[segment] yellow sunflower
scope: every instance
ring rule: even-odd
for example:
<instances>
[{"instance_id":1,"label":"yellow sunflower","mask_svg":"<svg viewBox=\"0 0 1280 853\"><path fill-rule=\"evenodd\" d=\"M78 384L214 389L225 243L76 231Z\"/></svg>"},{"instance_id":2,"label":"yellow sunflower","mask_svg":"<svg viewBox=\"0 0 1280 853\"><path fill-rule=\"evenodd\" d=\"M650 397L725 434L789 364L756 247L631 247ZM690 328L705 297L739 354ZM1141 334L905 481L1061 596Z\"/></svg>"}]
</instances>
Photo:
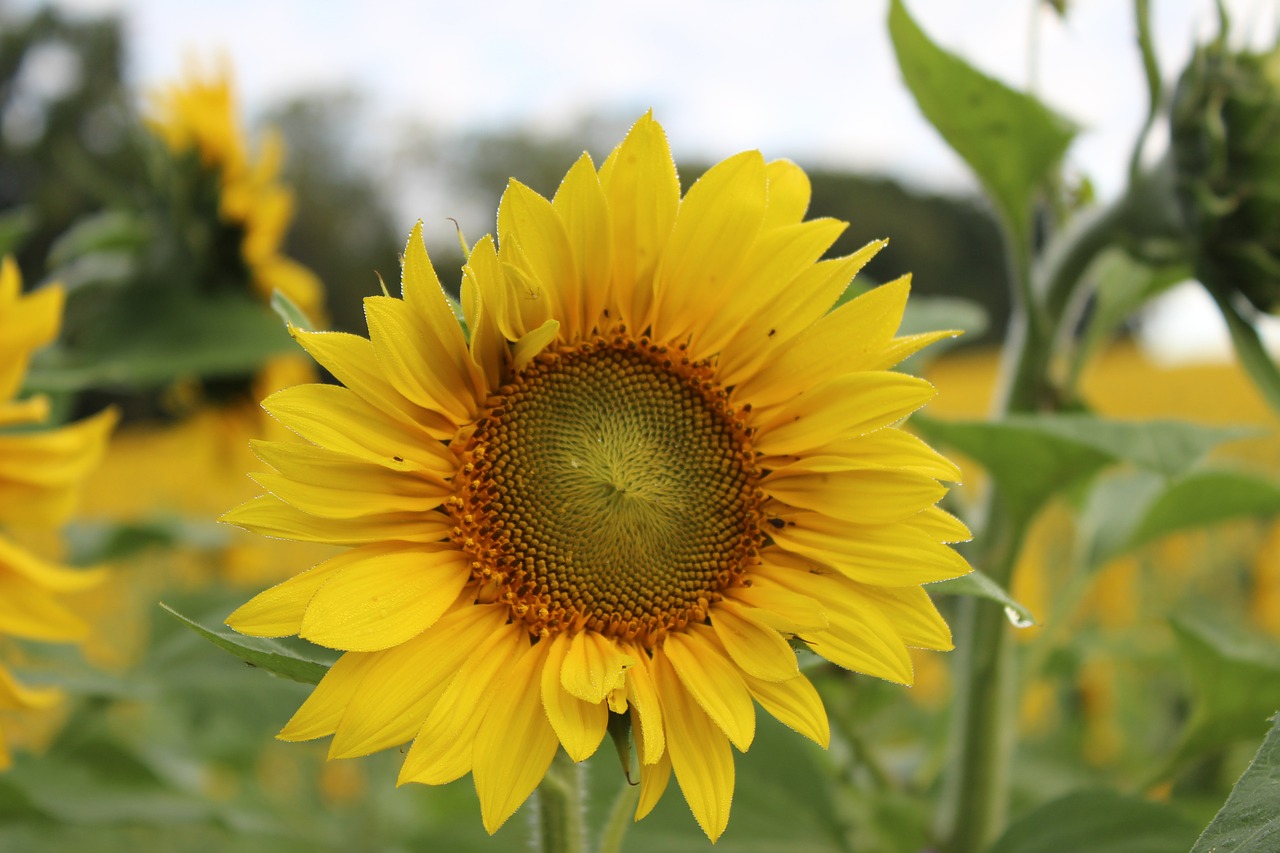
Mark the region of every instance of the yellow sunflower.
<instances>
[{"instance_id":1,"label":"yellow sunflower","mask_svg":"<svg viewBox=\"0 0 1280 853\"><path fill-rule=\"evenodd\" d=\"M223 220L242 227L241 255L250 272L252 289L265 301L278 289L316 322L323 313L323 287L312 271L282 253L282 245L294 213L292 192L278 179L284 156L283 140L275 133L267 134L257 157L251 158L238 120L237 103L228 72L225 67L207 76L192 67L186 80L154 93L148 126L175 154L197 153L203 166L218 173L220 184L219 213Z\"/></svg>"},{"instance_id":2,"label":"yellow sunflower","mask_svg":"<svg viewBox=\"0 0 1280 853\"><path fill-rule=\"evenodd\" d=\"M415 227L403 258L402 294L364 300L370 336L293 331L300 344L346 386L306 385L277 392L263 406L307 442L257 442L256 453L273 470L255 477L268 493L229 512L225 520L267 535L348 545L352 549L258 595L228 618L233 629L256 636L296 635L345 652L279 735L289 741L333 735L330 757L358 756L411 741L399 781L441 784L472 773L487 831L494 832L534 790L560 748L579 762L599 748L611 715L628 715L642 769L637 820L653 808L673 772L696 819L713 841L726 829L734 783L733 747L746 751L755 733L755 704L824 747L830 736L822 701L797 664L796 642L842 667L903 683L913 680L908 647L950 649L950 632L921 585L966 573L968 565L946 544L969 538L964 525L935 506L958 469L896 424L932 397L931 385L888 368L948 332L895 337L909 288L899 279L830 311L852 277L884 244L876 241L851 256L819 261L845 226L827 219L805 221L810 184L798 166L746 151L711 168L683 197L664 131L646 115L598 169L584 153L549 201L512 180L498 209L498 237L479 240L463 269L461 301L469 338L455 318Z\"/></svg>"},{"instance_id":3,"label":"yellow sunflower","mask_svg":"<svg viewBox=\"0 0 1280 853\"><path fill-rule=\"evenodd\" d=\"M48 399L38 396L15 400L33 351L54 339L59 327L63 302L62 289L50 286L23 297L19 270L11 257L0 260L0 525L52 526L65 521L73 509L80 483L100 460L116 417L111 410L66 427L35 432L26 428L49 417ZM0 534L0 636L48 642L71 642L83 639L88 627L60 600L62 595L89 588L103 579L103 572L76 570L49 562ZM0 724L13 712L47 709L60 700L57 689L27 687L19 683L0 660ZM0 771L11 765L4 728L0 725Z\"/></svg>"}]
</instances>

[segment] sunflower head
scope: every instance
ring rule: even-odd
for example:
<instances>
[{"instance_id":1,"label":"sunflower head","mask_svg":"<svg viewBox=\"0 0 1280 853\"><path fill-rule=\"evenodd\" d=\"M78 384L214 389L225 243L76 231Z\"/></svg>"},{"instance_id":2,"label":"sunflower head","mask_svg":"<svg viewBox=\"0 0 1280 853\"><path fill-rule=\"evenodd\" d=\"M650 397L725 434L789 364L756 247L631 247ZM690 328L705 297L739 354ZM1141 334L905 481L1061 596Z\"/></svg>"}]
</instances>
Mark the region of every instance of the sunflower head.
<instances>
[{"instance_id":1,"label":"sunflower head","mask_svg":"<svg viewBox=\"0 0 1280 853\"><path fill-rule=\"evenodd\" d=\"M278 133L269 132L254 155L239 122L237 100L225 62L210 74L193 67L183 81L153 92L147 125L168 151L177 156L193 155L203 173L213 178L220 229L208 241L213 249L230 248L233 262L244 265L251 289L266 302L278 289L316 324L323 319L323 288L315 273L283 254L283 242L294 215L294 193L279 179L286 149Z\"/></svg>"},{"instance_id":2,"label":"sunflower head","mask_svg":"<svg viewBox=\"0 0 1280 853\"><path fill-rule=\"evenodd\" d=\"M584 153L549 200L512 180L499 206L497 236L477 241L462 271L460 327L415 227L403 257L402 297L374 296L364 302L370 337L292 330L295 337L341 384L286 388L263 405L306 441L257 443L264 495L228 513L225 520L270 535L351 546L349 550L255 597L227 619L236 630L259 636L297 635L345 652L279 736L292 741L332 735L331 757L351 757L412 741L399 781L438 784L472 773L487 830L494 832L527 798L560 748L578 762L596 751L612 719L629 721L640 761L640 818L656 804L673 772L702 830L715 840L726 827L733 787L733 748L751 746L757 706L825 747L830 735L821 699L797 665L796 644L840 666L903 683L913 680L908 648L949 649L951 636L921 584L963 574L969 567L947 544L967 538L965 526L935 506L958 469L898 425L934 393L927 383L890 368L947 332L898 337L909 283L899 279L830 310L852 277L884 243L877 242L848 257L822 259L845 225L826 219L806 220L809 181L796 165L746 152L714 166L683 195L663 129L645 115L599 168Z\"/></svg>"},{"instance_id":3,"label":"sunflower head","mask_svg":"<svg viewBox=\"0 0 1280 853\"><path fill-rule=\"evenodd\" d=\"M24 296L18 267L11 257L0 259L0 639L7 637L50 642L78 641L87 633L87 626L61 601L66 594L89 588L104 579L102 571L80 571L53 564L28 551L2 535L6 525L54 526L65 521L73 509L80 485L100 460L117 417L112 409L72 425L39 431L30 429L49 418L49 403L41 395L17 399L32 353L57 337L64 297L59 286L46 287ZM0 658L0 719L8 712L42 711L57 703L61 694L56 689L27 687L18 682ZM0 770L7 769L11 761L3 730L0 726ZM21 425L22 431L7 429Z\"/></svg>"},{"instance_id":4,"label":"sunflower head","mask_svg":"<svg viewBox=\"0 0 1280 853\"><path fill-rule=\"evenodd\" d=\"M1196 275L1209 288L1224 294L1239 292L1262 311L1275 312L1280 306L1280 45L1265 53L1232 50L1227 46L1225 29L1216 40L1198 49L1178 82L1171 109L1171 129L1179 203L1191 232Z\"/></svg>"}]
</instances>

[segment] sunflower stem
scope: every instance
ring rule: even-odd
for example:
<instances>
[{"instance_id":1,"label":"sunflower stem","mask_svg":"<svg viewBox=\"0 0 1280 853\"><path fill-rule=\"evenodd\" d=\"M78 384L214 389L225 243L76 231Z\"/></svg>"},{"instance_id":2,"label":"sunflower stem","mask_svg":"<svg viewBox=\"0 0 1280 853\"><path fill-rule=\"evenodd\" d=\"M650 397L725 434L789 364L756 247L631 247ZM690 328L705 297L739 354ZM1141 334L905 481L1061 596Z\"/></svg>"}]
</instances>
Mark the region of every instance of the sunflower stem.
<instances>
[{"instance_id":1,"label":"sunflower stem","mask_svg":"<svg viewBox=\"0 0 1280 853\"><path fill-rule=\"evenodd\" d=\"M585 845L581 771L579 766L571 760L563 750L559 750L537 791L537 832L535 848L540 853L585 853Z\"/></svg>"},{"instance_id":2,"label":"sunflower stem","mask_svg":"<svg viewBox=\"0 0 1280 853\"><path fill-rule=\"evenodd\" d=\"M624 782L611 807L601 836L598 853L620 853L625 836L630 826L634 821L632 817L639 797L640 785Z\"/></svg>"},{"instance_id":3,"label":"sunflower stem","mask_svg":"<svg viewBox=\"0 0 1280 853\"><path fill-rule=\"evenodd\" d=\"M1007 816L1010 770L1014 751L1018 694L1012 630L1002 606L975 597L962 602L956 644L959 649L956 708L952 732L955 752L945 784L941 820L942 848L949 853L966 853L987 848L1003 829ZM1004 381L993 416L1051 410L1063 403L1051 377L1054 349L1064 319L1094 260L1124 234L1139 230L1126 221L1135 210L1134 186L1113 205L1082 215L1051 244L1034 270L1017 247L1010 247L1010 267L1015 283L1015 308L1001 362ZM1002 510L1002 497L992 487L979 522L982 533L973 562L1004 588L1010 588L1031 519L1016 518Z\"/></svg>"}]
</instances>

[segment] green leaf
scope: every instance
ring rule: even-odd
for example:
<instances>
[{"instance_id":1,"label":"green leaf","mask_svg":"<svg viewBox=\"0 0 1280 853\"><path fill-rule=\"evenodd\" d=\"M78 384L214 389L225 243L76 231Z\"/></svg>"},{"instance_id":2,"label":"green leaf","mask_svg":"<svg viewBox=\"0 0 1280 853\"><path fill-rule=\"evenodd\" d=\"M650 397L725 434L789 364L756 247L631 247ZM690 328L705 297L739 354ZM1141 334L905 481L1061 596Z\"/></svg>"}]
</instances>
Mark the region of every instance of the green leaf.
<instances>
[{"instance_id":1,"label":"green leaf","mask_svg":"<svg viewBox=\"0 0 1280 853\"><path fill-rule=\"evenodd\" d=\"M929 584L926 588L927 592L945 595L962 595L979 597L994 601L1004 606L1010 622L1020 629L1036 625L1034 617L1030 611L987 575L977 569L966 575L940 582Z\"/></svg>"},{"instance_id":2,"label":"green leaf","mask_svg":"<svg viewBox=\"0 0 1280 853\"><path fill-rule=\"evenodd\" d=\"M74 521L64 529L64 536L68 549L70 562L77 565L87 565L120 560L152 548L169 548L188 546L206 550L225 548L231 539L225 526L211 521L173 517L158 517L129 522Z\"/></svg>"},{"instance_id":3,"label":"green leaf","mask_svg":"<svg viewBox=\"0 0 1280 853\"><path fill-rule=\"evenodd\" d=\"M1167 805L1129 797L1112 791L1099 789L1074 792L1036 808L1014 821L987 853L1064 853L1068 851L1087 851L1091 853L1163 853L1187 849L1194 839L1198 827Z\"/></svg>"},{"instance_id":4,"label":"green leaf","mask_svg":"<svg viewBox=\"0 0 1280 853\"><path fill-rule=\"evenodd\" d=\"M908 301L898 333L906 335L949 329L960 330L964 335L940 340L909 357L898 369L918 375L928 362L963 342L965 338L977 338L987 330L989 322L987 312L980 303L963 298L934 296L936 297L914 297Z\"/></svg>"},{"instance_id":5,"label":"green leaf","mask_svg":"<svg viewBox=\"0 0 1280 853\"><path fill-rule=\"evenodd\" d=\"M1189 276L1184 265L1169 265L1157 267L1134 259L1125 251L1113 250L1104 253L1098 260L1093 274L1097 279L1096 296L1075 360L1078 369L1089 362L1091 356L1112 340L1117 331L1148 301Z\"/></svg>"},{"instance_id":6,"label":"green leaf","mask_svg":"<svg viewBox=\"0 0 1280 853\"><path fill-rule=\"evenodd\" d=\"M936 420L916 415L910 423L927 439L953 448L973 458L987 470L999 486L1007 512L1024 521L1032 517L1050 497L1076 487L1110 464L1124 461L1167 477L1178 476L1199 462L1206 453L1219 444L1251 434L1252 430L1203 426L1177 421L1122 422L1108 420L1085 414L1011 415L998 422Z\"/></svg>"},{"instance_id":7,"label":"green leaf","mask_svg":"<svg viewBox=\"0 0 1280 853\"><path fill-rule=\"evenodd\" d=\"M148 288L125 292L105 303L69 346L47 348L37 356L28 375L28 386L34 390L59 391L95 387L147 388L165 385L181 377L231 377L252 374L271 356L298 351L295 344L270 310L246 293L211 294L195 298L178 289Z\"/></svg>"},{"instance_id":8,"label":"green leaf","mask_svg":"<svg viewBox=\"0 0 1280 853\"><path fill-rule=\"evenodd\" d=\"M1192 474L1174 483L1152 503L1131 538L1129 545L1135 547L1174 532L1243 516L1266 515L1280 512L1280 484L1248 474L1226 471L1205 471Z\"/></svg>"},{"instance_id":9,"label":"green leaf","mask_svg":"<svg viewBox=\"0 0 1280 853\"><path fill-rule=\"evenodd\" d=\"M1243 316L1232 301L1232 295L1219 293L1215 288L1209 288L1227 324L1236 354L1255 386L1275 411L1280 412L1280 370L1262 342L1254 325Z\"/></svg>"},{"instance_id":10,"label":"green leaf","mask_svg":"<svg viewBox=\"0 0 1280 853\"><path fill-rule=\"evenodd\" d=\"M243 636L223 631L214 631L204 627L160 602L160 607L207 640L253 666L258 667L285 678L305 684L317 684L329 669L324 664L296 656L278 644L262 639Z\"/></svg>"},{"instance_id":11,"label":"green leaf","mask_svg":"<svg viewBox=\"0 0 1280 853\"><path fill-rule=\"evenodd\" d=\"M312 325L307 315L282 291L276 288L271 295L271 307L286 324L307 331L312 331Z\"/></svg>"},{"instance_id":12,"label":"green leaf","mask_svg":"<svg viewBox=\"0 0 1280 853\"><path fill-rule=\"evenodd\" d=\"M1268 720L1280 706L1280 647L1249 636L1242 636L1197 620L1179 618L1170 621L1182 659L1189 671L1195 697L1193 711L1166 773L1170 775L1179 767L1205 753L1239 741L1259 737L1266 731Z\"/></svg>"},{"instance_id":13,"label":"green leaf","mask_svg":"<svg viewBox=\"0 0 1280 853\"><path fill-rule=\"evenodd\" d=\"M0 256L11 254L17 250L37 225L37 217L34 207L30 205L24 205L6 211L0 215Z\"/></svg>"},{"instance_id":14,"label":"green leaf","mask_svg":"<svg viewBox=\"0 0 1280 853\"><path fill-rule=\"evenodd\" d=\"M1065 152L1075 132L1073 125L1031 96L1015 90L973 68L965 60L935 45L912 19L901 0L892 0L889 13L889 28L901 73L924 116L975 172L1021 244L1029 238L1031 203L1037 190Z\"/></svg>"},{"instance_id":15,"label":"green leaf","mask_svg":"<svg viewBox=\"0 0 1280 853\"><path fill-rule=\"evenodd\" d=\"M152 231L146 220L127 211L119 210L108 210L83 218L60 236L50 247L48 261L50 268L57 269L87 255L112 250L136 251L146 245L152 238Z\"/></svg>"},{"instance_id":16,"label":"green leaf","mask_svg":"<svg viewBox=\"0 0 1280 853\"><path fill-rule=\"evenodd\" d=\"M1272 717L1272 728L1251 763L1233 789L1225 804L1196 842L1191 853L1223 853L1280 850L1280 768L1280 714Z\"/></svg>"}]
</instances>

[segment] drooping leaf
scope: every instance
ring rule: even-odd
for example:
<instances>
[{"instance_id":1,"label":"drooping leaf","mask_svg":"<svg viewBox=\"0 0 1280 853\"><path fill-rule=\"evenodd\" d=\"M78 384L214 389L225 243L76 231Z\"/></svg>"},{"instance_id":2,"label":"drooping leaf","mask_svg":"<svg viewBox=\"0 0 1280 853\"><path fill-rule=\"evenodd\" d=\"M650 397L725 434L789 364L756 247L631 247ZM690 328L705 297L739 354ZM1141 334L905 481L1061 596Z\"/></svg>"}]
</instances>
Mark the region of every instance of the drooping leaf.
<instances>
[{"instance_id":1,"label":"drooping leaf","mask_svg":"<svg viewBox=\"0 0 1280 853\"><path fill-rule=\"evenodd\" d=\"M1074 792L1049 802L1023 815L1013 822L987 853L1062 853L1066 851L1088 851L1092 853L1162 853L1187 849L1194 839L1198 827L1167 805L1129 797L1110 790L1099 789Z\"/></svg>"},{"instance_id":2,"label":"drooping leaf","mask_svg":"<svg viewBox=\"0 0 1280 853\"><path fill-rule=\"evenodd\" d=\"M278 289L272 292L271 307L282 320L288 325L307 331L313 331L311 322L305 313L282 291Z\"/></svg>"},{"instance_id":3,"label":"drooping leaf","mask_svg":"<svg viewBox=\"0 0 1280 853\"><path fill-rule=\"evenodd\" d=\"M284 678L306 684L317 684L329 669L324 664L297 656L279 645L268 640L239 635L228 632L210 630L162 603L161 607L185 625L212 643L253 666L261 668Z\"/></svg>"},{"instance_id":4,"label":"drooping leaf","mask_svg":"<svg viewBox=\"0 0 1280 853\"><path fill-rule=\"evenodd\" d=\"M974 596L994 601L1004 606L1010 622L1021 629L1036 624L1033 614L986 574L976 569L968 574L955 578L931 584L926 587L927 591L934 594Z\"/></svg>"},{"instance_id":5,"label":"drooping leaf","mask_svg":"<svg viewBox=\"0 0 1280 853\"><path fill-rule=\"evenodd\" d=\"M1194 707L1177 749L1169 764L1169 773L1208 751L1242 740L1261 737L1267 728L1267 722L1280 706L1280 647L1248 636L1241 636L1218 627L1186 618L1170 620L1182 659L1188 669L1194 692Z\"/></svg>"},{"instance_id":6,"label":"drooping leaf","mask_svg":"<svg viewBox=\"0 0 1280 853\"><path fill-rule=\"evenodd\" d=\"M1035 194L1068 147L1075 132L1072 124L1030 95L1015 90L973 68L965 60L933 43L907 12L902 0L892 0L889 12L889 29L901 73L924 116L973 170L1021 243L1029 236L1031 205Z\"/></svg>"},{"instance_id":7,"label":"drooping leaf","mask_svg":"<svg viewBox=\"0 0 1280 853\"><path fill-rule=\"evenodd\" d=\"M127 293L107 302L95 316L92 325L74 345L48 348L38 355L27 378L33 390L54 391L106 386L144 388L165 385L180 377L224 377L251 374L273 355L296 352L297 347L271 311L246 293L213 294L196 298L179 290L150 289Z\"/></svg>"},{"instance_id":8,"label":"drooping leaf","mask_svg":"<svg viewBox=\"0 0 1280 853\"><path fill-rule=\"evenodd\" d=\"M1239 517L1280 513L1280 484L1254 475L1223 470L1195 472L1175 482L1151 504L1131 538L1129 545L1135 547L1177 531Z\"/></svg>"},{"instance_id":9,"label":"drooping leaf","mask_svg":"<svg viewBox=\"0 0 1280 853\"><path fill-rule=\"evenodd\" d=\"M9 209L0 215L0 256L15 252L35 227L37 223L37 217L33 207L28 205Z\"/></svg>"},{"instance_id":10,"label":"drooping leaf","mask_svg":"<svg viewBox=\"0 0 1280 853\"><path fill-rule=\"evenodd\" d=\"M998 484L1007 511L1017 518L1030 519L1049 498L1085 482L1108 465L1123 461L1170 478L1186 472L1216 445L1249 434L1249 430L1203 426L1177 421L1126 422L1102 419L1090 414L1057 414L1011 415L998 422L944 421L915 415L911 425L928 439L962 452L982 465Z\"/></svg>"},{"instance_id":11,"label":"drooping leaf","mask_svg":"<svg viewBox=\"0 0 1280 853\"><path fill-rule=\"evenodd\" d=\"M1245 853L1249 851L1280 850L1280 715L1272 716L1272 727L1255 757L1233 789L1226 802L1192 848L1192 853Z\"/></svg>"}]
</instances>

